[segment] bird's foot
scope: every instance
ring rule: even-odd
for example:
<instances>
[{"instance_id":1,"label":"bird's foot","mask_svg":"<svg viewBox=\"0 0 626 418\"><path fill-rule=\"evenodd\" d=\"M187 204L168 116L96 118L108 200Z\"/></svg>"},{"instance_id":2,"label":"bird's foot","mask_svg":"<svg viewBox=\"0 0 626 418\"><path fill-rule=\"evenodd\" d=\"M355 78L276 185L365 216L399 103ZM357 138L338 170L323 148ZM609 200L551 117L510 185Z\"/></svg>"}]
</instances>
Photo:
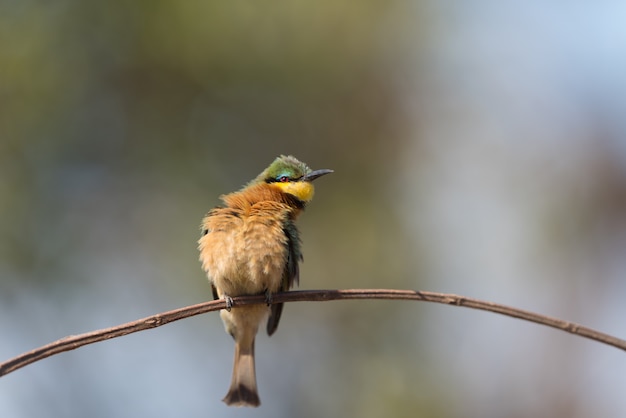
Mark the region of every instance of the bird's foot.
<instances>
[{"instance_id":1,"label":"bird's foot","mask_svg":"<svg viewBox=\"0 0 626 418\"><path fill-rule=\"evenodd\" d=\"M226 304L226 309L229 313L230 312L233 305L233 298L227 295L223 295L223 299L225 300Z\"/></svg>"},{"instance_id":2,"label":"bird's foot","mask_svg":"<svg viewBox=\"0 0 626 418\"><path fill-rule=\"evenodd\" d=\"M272 298L272 293L268 288L265 292L265 300L267 304L267 306L270 306L272 304L273 296Z\"/></svg>"}]
</instances>

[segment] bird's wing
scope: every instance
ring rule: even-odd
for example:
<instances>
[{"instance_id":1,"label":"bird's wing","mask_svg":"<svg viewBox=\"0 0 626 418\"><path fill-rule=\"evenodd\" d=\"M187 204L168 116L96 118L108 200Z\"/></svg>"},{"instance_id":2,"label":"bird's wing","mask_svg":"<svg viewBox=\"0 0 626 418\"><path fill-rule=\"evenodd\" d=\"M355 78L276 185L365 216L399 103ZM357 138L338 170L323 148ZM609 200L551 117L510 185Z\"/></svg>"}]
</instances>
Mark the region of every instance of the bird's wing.
<instances>
[{"instance_id":1,"label":"bird's wing","mask_svg":"<svg viewBox=\"0 0 626 418\"><path fill-rule=\"evenodd\" d=\"M285 223L283 230L286 238L287 260L283 273L280 291L288 291L294 284L298 284L299 280L299 264L303 257L300 249L301 245L297 229L293 221L290 220ZM270 337L276 330L279 323L283 307L283 303L271 304L271 313L267 323L267 332Z\"/></svg>"}]
</instances>

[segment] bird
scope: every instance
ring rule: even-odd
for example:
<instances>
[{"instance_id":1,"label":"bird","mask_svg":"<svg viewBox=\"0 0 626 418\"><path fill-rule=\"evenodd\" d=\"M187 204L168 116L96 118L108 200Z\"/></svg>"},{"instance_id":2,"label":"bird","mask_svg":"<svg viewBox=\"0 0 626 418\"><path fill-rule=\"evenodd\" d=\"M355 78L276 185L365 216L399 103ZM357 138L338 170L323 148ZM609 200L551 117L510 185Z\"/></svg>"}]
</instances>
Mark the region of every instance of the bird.
<instances>
[{"instance_id":1,"label":"bird","mask_svg":"<svg viewBox=\"0 0 626 418\"><path fill-rule=\"evenodd\" d=\"M241 406L256 407L260 405L256 379L254 350L255 340L259 325L267 318L266 329L269 337L276 331L283 309L283 303L271 304L272 293L287 291L299 281L299 264L302 260L300 234L294 222L314 196L313 180L333 172L329 169L312 170L304 163L290 155L280 155L256 177L238 191L220 196L224 204L209 211L201 222L201 237L198 242L199 257L203 270L207 273L214 299L225 299L227 308L219 312L227 333L231 335L235 342L234 362L230 388L223 400L228 406ZM264 294L267 304L233 306L232 297Z\"/></svg>"}]
</instances>

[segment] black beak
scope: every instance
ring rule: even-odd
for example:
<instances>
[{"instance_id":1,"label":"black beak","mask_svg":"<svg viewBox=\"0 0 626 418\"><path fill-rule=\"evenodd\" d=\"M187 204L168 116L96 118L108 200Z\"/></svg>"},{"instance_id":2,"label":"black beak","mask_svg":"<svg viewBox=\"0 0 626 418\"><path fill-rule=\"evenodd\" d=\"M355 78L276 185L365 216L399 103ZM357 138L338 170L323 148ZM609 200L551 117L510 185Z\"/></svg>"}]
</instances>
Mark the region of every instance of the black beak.
<instances>
[{"instance_id":1,"label":"black beak","mask_svg":"<svg viewBox=\"0 0 626 418\"><path fill-rule=\"evenodd\" d=\"M316 170L309 173L305 175L300 180L305 181L310 182L324 175L331 173L335 172L334 171L329 169L319 169L321 170Z\"/></svg>"}]
</instances>

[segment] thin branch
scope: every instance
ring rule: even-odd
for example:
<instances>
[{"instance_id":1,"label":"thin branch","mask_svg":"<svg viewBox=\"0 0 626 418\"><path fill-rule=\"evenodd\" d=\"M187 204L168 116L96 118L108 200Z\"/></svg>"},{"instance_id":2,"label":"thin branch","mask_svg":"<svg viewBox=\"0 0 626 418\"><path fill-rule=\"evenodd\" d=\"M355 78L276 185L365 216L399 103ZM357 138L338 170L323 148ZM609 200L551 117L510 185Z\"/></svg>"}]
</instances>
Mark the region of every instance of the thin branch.
<instances>
[{"instance_id":1,"label":"thin branch","mask_svg":"<svg viewBox=\"0 0 626 418\"><path fill-rule=\"evenodd\" d=\"M358 299L414 300L460 306L493 312L555 328L618 348L626 351L626 341L581 325L504 305L457 295L422 291L378 289L350 289L346 290L312 290L277 293L272 295L272 303L303 301L324 301ZM0 364L0 377L35 362L59 353L76 349L82 346L161 326L182 319L226 308L225 300L214 300L165 312L113 327L66 337L20 355ZM233 307L251 304L267 303L264 295L233 297Z\"/></svg>"}]
</instances>

